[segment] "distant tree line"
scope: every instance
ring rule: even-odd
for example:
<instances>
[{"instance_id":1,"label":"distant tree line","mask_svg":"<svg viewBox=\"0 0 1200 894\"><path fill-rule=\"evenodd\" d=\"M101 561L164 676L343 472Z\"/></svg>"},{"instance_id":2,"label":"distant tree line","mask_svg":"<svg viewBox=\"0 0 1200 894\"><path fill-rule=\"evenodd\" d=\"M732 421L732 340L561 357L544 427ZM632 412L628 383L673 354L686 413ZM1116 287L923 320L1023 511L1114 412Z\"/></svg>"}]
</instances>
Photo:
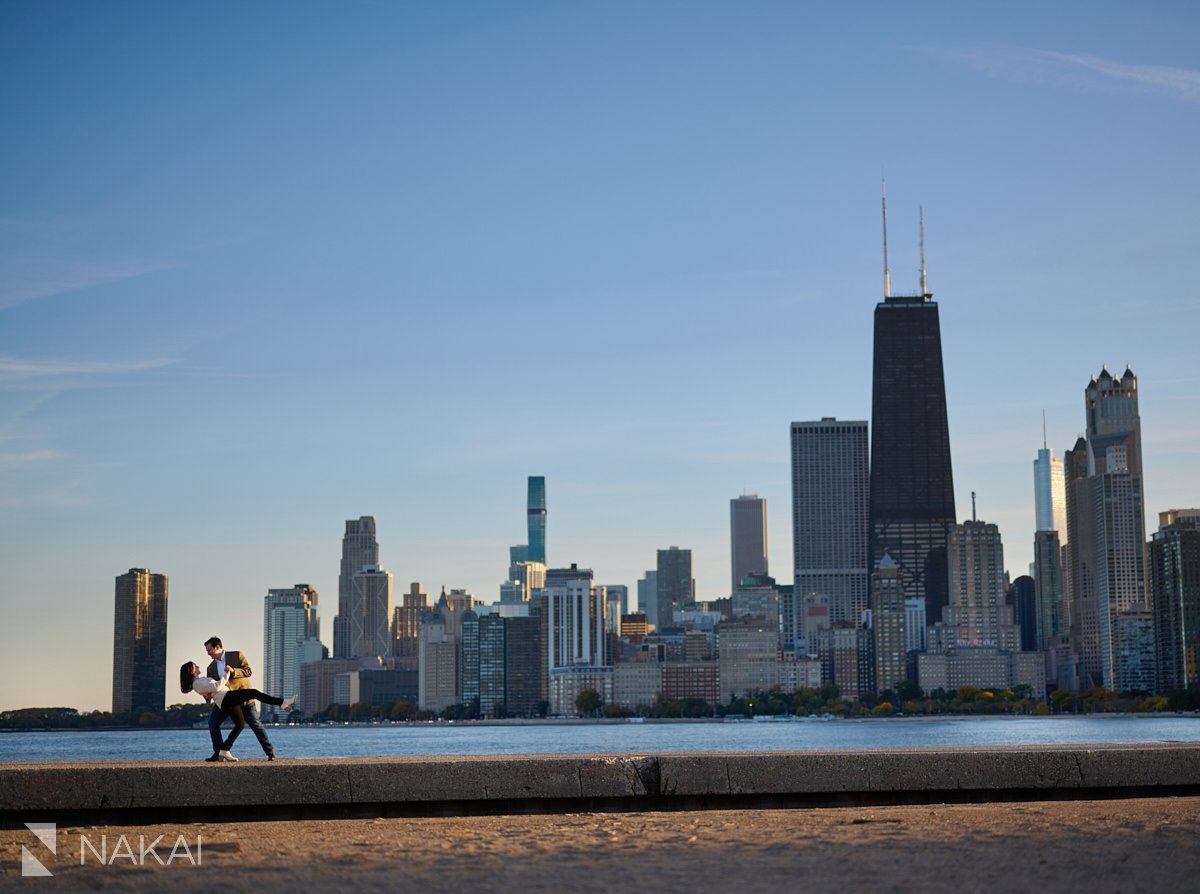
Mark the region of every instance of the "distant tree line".
<instances>
[{"instance_id":1,"label":"distant tree line","mask_svg":"<svg viewBox=\"0 0 1200 894\"><path fill-rule=\"evenodd\" d=\"M191 728L195 723L207 721L211 708L206 704L175 705L160 711L145 709L117 712L105 712L101 711L81 712L73 708L59 707L26 708L0 712L0 729L19 730L136 728Z\"/></svg>"},{"instance_id":2,"label":"distant tree line","mask_svg":"<svg viewBox=\"0 0 1200 894\"><path fill-rule=\"evenodd\" d=\"M991 690L968 686L949 692L938 688L927 693L908 680L894 690L865 694L856 699L843 699L837 686L829 683L817 689L804 688L788 693L777 687L738 696L731 693L727 703L714 705L698 697L670 700L659 696L655 703L635 711L605 702L594 688L581 692L574 702L581 717L709 718L795 715L851 717L907 715L974 714L1045 715L1200 711L1200 686L1155 696L1144 692L1111 692L1098 687L1081 693L1057 689L1045 701L1034 698L1028 686ZM0 730L24 730L134 728L189 728L208 719L210 708L207 704L180 704L161 711L83 712L67 707L26 708L0 712ZM414 703L402 700L374 706L362 701L349 705L333 704L310 717L294 711L291 722L391 722L480 719L478 699L469 703L452 705L439 712L421 709ZM533 716L547 717L550 703L542 701Z\"/></svg>"},{"instance_id":3,"label":"distant tree line","mask_svg":"<svg viewBox=\"0 0 1200 894\"><path fill-rule=\"evenodd\" d=\"M991 690L967 685L950 692L938 688L927 693L910 680L891 690L863 694L857 699L842 698L837 686L829 683L817 689L803 688L790 693L775 687L738 696L732 693L726 703L713 705L700 698L669 700L660 695L654 704L635 711L611 704L605 706L595 690L584 691L575 701L579 716L677 718L777 716L872 716L960 714L971 715L1030 715L1110 713L1132 713L1200 710L1200 687L1156 696L1145 692L1116 693L1097 688L1080 694L1057 689L1049 699L1036 699L1027 685Z\"/></svg>"}]
</instances>

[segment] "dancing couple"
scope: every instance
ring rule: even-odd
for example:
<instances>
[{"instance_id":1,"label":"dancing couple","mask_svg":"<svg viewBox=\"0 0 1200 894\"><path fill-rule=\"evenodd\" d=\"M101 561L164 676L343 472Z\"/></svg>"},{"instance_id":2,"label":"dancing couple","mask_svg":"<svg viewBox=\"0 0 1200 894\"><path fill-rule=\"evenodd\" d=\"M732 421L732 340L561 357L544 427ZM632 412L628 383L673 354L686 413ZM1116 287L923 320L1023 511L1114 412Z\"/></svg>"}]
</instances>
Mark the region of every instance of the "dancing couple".
<instances>
[{"instance_id":1,"label":"dancing couple","mask_svg":"<svg viewBox=\"0 0 1200 894\"><path fill-rule=\"evenodd\" d=\"M268 761L276 760L275 750L259 720L254 702L261 701L290 712L296 701L295 694L286 699L269 695L251 687L249 681L252 671L243 654L237 651L226 651L219 637L213 637L205 642L205 649L212 660L204 674L195 662L185 662L180 668L180 686L183 693L194 691L202 696L205 701L214 703L209 720L209 729L214 753L205 760L211 762L237 762L230 750L245 726L249 725L263 749ZM225 739L221 738L221 724L231 717L234 727Z\"/></svg>"}]
</instances>

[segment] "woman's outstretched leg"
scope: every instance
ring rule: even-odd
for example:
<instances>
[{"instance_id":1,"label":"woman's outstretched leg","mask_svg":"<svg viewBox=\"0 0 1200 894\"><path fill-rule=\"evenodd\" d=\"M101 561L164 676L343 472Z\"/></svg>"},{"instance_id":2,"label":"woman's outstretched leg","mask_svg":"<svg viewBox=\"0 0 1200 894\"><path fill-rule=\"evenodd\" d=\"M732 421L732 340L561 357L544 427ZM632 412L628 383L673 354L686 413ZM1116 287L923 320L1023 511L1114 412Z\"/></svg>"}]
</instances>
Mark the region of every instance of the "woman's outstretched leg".
<instances>
[{"instance_id":1,"label":"woman's outstretched leg","mask_svg":"<svg viewBox=\"0 0 1200 894\"><path fill-rule=\"evenodd\" d=\"M282 706L284 699L272 696L255 689L247 688L232 691L226 694L223 701L223 707L228 708L232 705L239 706L249 701L259 701L276 707Z\"/></svg>"}]
</instances>

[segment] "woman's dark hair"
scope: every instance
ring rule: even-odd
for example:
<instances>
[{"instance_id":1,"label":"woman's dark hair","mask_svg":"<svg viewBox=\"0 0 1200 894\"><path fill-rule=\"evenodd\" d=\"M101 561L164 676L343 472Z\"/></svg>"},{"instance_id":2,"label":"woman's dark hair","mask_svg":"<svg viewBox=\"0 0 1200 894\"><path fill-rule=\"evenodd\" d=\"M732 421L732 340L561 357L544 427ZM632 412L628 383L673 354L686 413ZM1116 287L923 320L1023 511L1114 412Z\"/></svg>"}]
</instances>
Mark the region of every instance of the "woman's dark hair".
<instances>
[{"instance_id":1,"label":"woman's dark hair","mask_svg":"<svg viewBox=\"0 0 1200 894\"><path fill-rule=\"evenodd\" d=\"M194 676L192 672L193 662L188 661L181 666L180 673L180 682L181 692L185 694L192 691Z\"/></svg>"}]
</instances>

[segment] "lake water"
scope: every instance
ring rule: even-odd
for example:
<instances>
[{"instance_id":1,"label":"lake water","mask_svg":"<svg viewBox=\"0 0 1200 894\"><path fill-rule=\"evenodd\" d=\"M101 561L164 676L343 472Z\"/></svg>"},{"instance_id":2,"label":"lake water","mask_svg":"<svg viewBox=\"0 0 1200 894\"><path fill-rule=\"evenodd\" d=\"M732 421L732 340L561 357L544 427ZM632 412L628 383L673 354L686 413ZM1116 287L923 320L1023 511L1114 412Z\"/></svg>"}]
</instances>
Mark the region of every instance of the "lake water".
<instances>
[{"instance_id":1,"label":"lake water","mask_svg":"<svg viewBox=\"0 0 1200 894\"><path fill-rule=\"evenodd\" d=\"M782 722L585 724L492 726L443 723L360 727L267 727L280 757L299 758L410 755L720 751L826 750L1120 743L1200 743L1200 716L1094 716L1090 717L974 717L830 720L811 719ZM200 759L211 754L207 730L0 733L0 762L177 759ZM233 752L243 758L262 758L262 750L248 729L240 737Z\"/></svg>"}]
</instances>

